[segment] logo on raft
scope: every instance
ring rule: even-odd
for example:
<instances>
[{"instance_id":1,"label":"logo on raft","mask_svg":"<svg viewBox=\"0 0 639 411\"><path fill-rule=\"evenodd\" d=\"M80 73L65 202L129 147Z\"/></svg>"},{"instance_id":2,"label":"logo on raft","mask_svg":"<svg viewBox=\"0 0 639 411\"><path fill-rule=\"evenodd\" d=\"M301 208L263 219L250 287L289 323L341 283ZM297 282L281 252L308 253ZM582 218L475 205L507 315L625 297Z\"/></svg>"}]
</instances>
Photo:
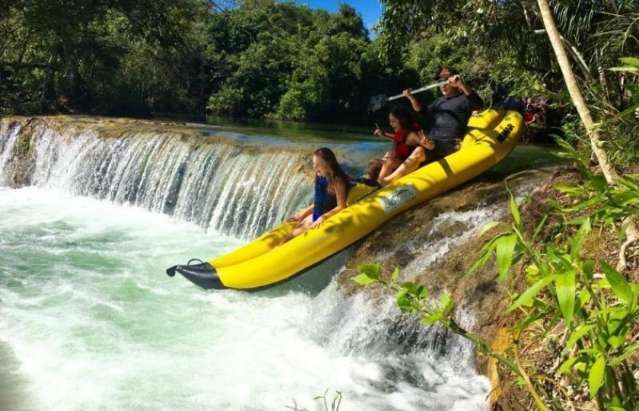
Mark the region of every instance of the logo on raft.
<instances>
[{"instance_id":1,"label":"logo on raft","mask_svg":"<svg viewBox=\"0 0 639 411\"><path fill-rule=\"evenodd\" d=\"M413 185L403 185L394 190L385 196L380 198L381 205L385 213L388 213L409 201L415 197L417 193Z\"/></svg>"}]
</instances>

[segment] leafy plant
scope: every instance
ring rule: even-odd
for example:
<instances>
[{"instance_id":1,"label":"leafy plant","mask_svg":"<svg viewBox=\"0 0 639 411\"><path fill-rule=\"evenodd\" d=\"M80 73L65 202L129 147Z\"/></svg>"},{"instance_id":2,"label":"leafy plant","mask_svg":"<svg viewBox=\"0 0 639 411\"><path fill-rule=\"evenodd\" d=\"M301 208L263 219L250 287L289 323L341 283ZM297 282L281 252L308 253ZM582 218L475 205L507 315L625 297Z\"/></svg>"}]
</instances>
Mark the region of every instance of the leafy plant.
<instances>
[{"instance_id":1,"label":"leafy plant","mask_svg":"<svg viewBox=\"0 0 639 411\"><path fill-rule=\"evenodd\" d=\"M522 381L540 409L545 410L547 409L525 370L521 366L518 361L492 349L490 345L479 336L466 330L458 324L454 318L455 303L448 293L442 293L436 302L430 301L428 289L413 282L399 282L399 268L393 271L388 280L382 274L382 268L380 264L366 264L358 267L359 274L352 279L357 283L364 286L378 283L394 292L396 304L402 312L416 315L420 317L423 324L428 326L437 324L444 327L452 332L469 340L474 344L479 353L494 358L509 369Z\"/></svg>"},{"instance_id":2,"label":"leafy plant","mask_svg":"<svg viewBox=\"0 0 639 411\"><path fill-rule=\"evenodd\" d=\"M470 269L471 273L487 263L493 255L497 263L497 280L505 284L512 276L517 264L526 275L526 288L520 291L512 290L512 302L507 312L517 316L518 320L513 328L513 344L506 353L495 353L488 344L477 336L460 327L454 320L454 303L448 294L442 293L436 302L430 301L427 288L411 282L398 282L399 271L395 270L387 280L382 273L381 266L376 264L362 265L353 280L362 285L380 283L394 292L397 305L402 311L419 315L425 325L439 324L473 342L480 353L494 358L513 373L530 394L539 409L560 409L572 399L564 395L563 401L557 402L556 394L564 392L559 381L546 379L536 369L525 369L520 360L520 338L533 329L540 330L542 338L554 338L558 329L561 334L555 354L559 359L556 369L569 383L574 393L583 393L596 402L601 410L636 410L639 406L639 391L634 374L639 368L638 363L630 361L639 349L639 342L632 332L639 318L639 283L630 282L604 260L596 261L583 256L583 246L592 229L592 224L603 222L618 223L622 216L636 213L637 185L624 178L623 184L600 197L583 202L591 206L596 205L599 211L588 217L581 218L577 232L558 243L540 241L538 237L547 221L544 216L531 234L526 231L519 208L512 196L510 202L512 221L509 229L500 233L485 244L477 260ZM593 175L587 180L599 189L598 179ZM547 390L548 383L554 387L552 396ZM564 209L559 211L566 214L574 211Z\"/></svg>"}]
</instances>

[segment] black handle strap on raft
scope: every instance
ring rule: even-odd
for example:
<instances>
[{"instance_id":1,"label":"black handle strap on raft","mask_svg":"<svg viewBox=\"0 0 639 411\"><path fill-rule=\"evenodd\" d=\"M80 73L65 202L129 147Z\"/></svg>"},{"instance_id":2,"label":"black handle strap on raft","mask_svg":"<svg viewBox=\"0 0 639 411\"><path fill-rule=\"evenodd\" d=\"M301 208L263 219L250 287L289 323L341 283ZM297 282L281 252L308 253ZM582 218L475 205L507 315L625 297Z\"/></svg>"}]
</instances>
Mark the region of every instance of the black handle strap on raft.
<instances>
[{"instance_id":1,"label":"black handle strap on raft","mask_svg":"<svg viewBox=\"0 0 639 411\"><path fill-rule=\"evenodd\" d=\"M510 134L514 127L512 124L509 124L498 133L497 138L500 143L503 143Z\"/></svg>"},{"instance_id":2,"label":"black handle strap on raft","mask_svg":"<svg viewBox=\"0 0 639 411\"><path fill-rule=\"evenodd\" d=\"M166 269L166 274L171 277L174 277L178 266L176 265L170 267ZM187 266L191 266L194 261L198 264L202 264L204 262L201 260L196 258L192 258L187 262Z\"/></svg>"}]
</instances>

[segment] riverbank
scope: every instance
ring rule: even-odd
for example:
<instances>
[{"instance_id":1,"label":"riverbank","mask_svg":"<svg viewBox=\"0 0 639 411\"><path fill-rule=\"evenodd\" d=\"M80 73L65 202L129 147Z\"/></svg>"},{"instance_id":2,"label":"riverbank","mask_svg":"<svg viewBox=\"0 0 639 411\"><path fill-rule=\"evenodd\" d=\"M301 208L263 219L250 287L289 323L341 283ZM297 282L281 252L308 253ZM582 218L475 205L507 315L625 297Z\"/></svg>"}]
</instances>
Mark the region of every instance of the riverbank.
<instances>
[{"instance_id":1,"label":"riverbank","mask_svg":"<svg viewBox=\"0 0 639 411\"><path fill-rule=\"evenodd\" d=\"M496 177L494 181L482 181L469 184L396 217L363 241L344 271L338 278L339 285L349 293L372 293L372 298L384 300L388 297L381 287L361 288L351 280L360 264L375 262L381 263L386 273L392 272L394 268L399 267L402 281L412 281L426 287L434 297L447 291L457 303L458 319L472 312L473 323L467 324L468 329L497 347L503 343L503 334L513 319L504 313L510 304L507 284L499 283L496 278L496 267L493 262L472 275L465 274L477 258L484 243L509 221L509 194L503 181ZM522 173L509 180L508 184L520 201L527 201L527 196L534 196L552 181L557 168L547 168ZM478 370L489 378L492 384L491 403L498 404L504 396L497 394L511 384L510 376L500 376L496 362L480 355L475 361ZM502 224L481 234L482 228L493 220Z\"/></svg>"},{"instance_id":2,"label":"riverbank","mask_svg":"<svg viewBox=\"0 0 639 411\"><path fill-rule=\"evenodd\" d=\"M434 298L442 292L448 292L456 304L456 321L489 344L494 351L513 355L515 328L522 319L522 312L508 310L515 296L524 292L529 286L526 259L515 265L508 281L499 282L496 263L492 261L472 275L466 275L486 242L512 224L507 192L503 183L478 182L450 193L397 217L365 240L338 279L343 288L354 294L364 293L377 300L392 298L382 286L362 288L351 281L361 263L380 262L387 276L396 267L400 269L400 281L410 281L425 286ZM565 222L557 207L569 208L575 204L571 197L557 190L556 186L575 187L583 182L579 172L568 165L549 169L526 172L510 177L507 182L521 206L521 220L525 222L526 235L531 236L540 223L539 241L549 244L560 238L573 235L578 227ZM517 339L518 361L545 390L545 398L556 399L563 404L567 401L578 409L597 410L597 404L589 398L587 386L572 386L567 374L557 377L565 354L562 347L569 335L567 328L562 322L548 330L542 325L555 320L542 317L540 326L527 328ZM529 394L519 382L519 377L494 359L480 355L476 359L476 368L490 379L492 387L490 398L491 408L499 410L527 410L537 408ZM593 261L596 267L603 261L616 262L623 239L612 224L589 232L583 239L581 259ZM639 280L639 246L634 242L627 251L627 264L623 272L630 282ZM639 337L639 323L635 322L628 331L631 340ZM488 220L500 223L483 234L479 230ZM635 352L628 360L629 364L639 363L639 353ZM492 205L491 209L475 209L483 200ZM473 323L462 321L468 312L473 312ZM600 268L596 268L597 278L602 279ZM639 372L635 371L635 379L639 381ZM557 383L542 384L544 380Z\"/></svg>"}]
</instances>

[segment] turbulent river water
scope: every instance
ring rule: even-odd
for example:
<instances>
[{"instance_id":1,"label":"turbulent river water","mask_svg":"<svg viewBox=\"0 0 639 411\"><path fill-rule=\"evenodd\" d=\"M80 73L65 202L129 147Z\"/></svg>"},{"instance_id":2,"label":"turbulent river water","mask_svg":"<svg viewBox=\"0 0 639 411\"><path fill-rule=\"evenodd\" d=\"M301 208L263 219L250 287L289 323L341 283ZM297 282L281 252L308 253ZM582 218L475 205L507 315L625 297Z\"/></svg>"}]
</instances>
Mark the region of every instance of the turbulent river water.
<instances>
[{"instance_id":1,"label":"turbulent river water","mask_svg":"<svg viewBox=\"0 0 639 411\"><path fill-rule=\"evenodd\" d=\"M30 130L32 161L27 187L11 188L23 127L4 123L0 129L0 394L0 410L244 410L325 409L317 396L325 394L329 402L340 392L343 398L340 410L483 410L490 383L473 368L473 351L467 343L400 318L391 301L373 304L363 294L345 297L333 281L319 292L286 285L255 293L232 291L203 292L184 280L165 276L163 268L194 256L212 257L230 250L276 223L308 200L310 189L301 167L307 165L302 154L279 150L254 151L242 148L242 144L204 143L166 133L128 132L116 139L101 138L91 127L64 131L40 125ZM323 270L333 274L341 268L335 260ZM479 222L490 210L478 209L473 215ZM472 313L465 313L460 321L472 323Z\"/></svg>"}]
</instances>

